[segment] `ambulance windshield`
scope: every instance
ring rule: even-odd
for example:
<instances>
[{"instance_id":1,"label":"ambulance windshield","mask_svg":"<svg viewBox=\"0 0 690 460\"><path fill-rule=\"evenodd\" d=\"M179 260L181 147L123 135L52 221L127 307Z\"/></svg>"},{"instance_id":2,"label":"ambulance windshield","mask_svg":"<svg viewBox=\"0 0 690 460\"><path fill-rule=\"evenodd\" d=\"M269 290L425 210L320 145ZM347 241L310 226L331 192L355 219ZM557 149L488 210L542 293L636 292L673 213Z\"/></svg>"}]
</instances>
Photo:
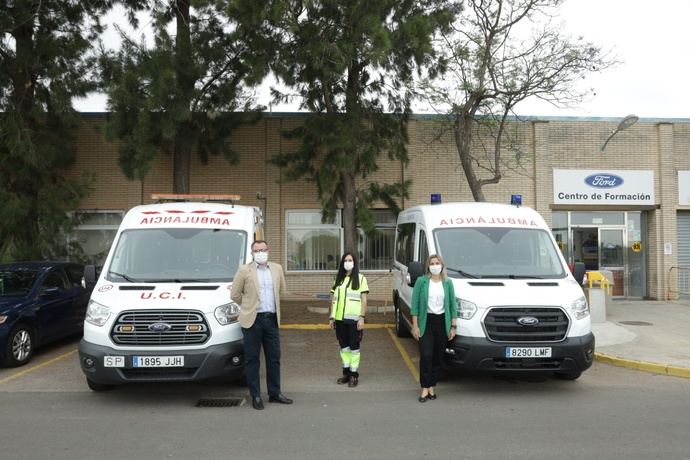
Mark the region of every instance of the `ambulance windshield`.
<instances>
[{"instance_id":1,"label":"ambulance windshield","mask_svg":"<svg viewBox=\"0 0 690 460\"><path fill-rule=\"evenodd\" d=\"M449 276L454 277L499 278L521 278L554 279L564 278L566 274L558 254L558 250L546 230L536 229L493 227L461 227L434 230L434 235L439 252L445 261Z\"/></svg>"},{"instance_id":2,"label":"ambulance windshield","mask_svg":"<svg viewBox=\"0 0 690 460\"><path fill-rule=\"evenodd\" d=\"M155 229L134 229L123 232L118 241L107 275L110 281L148 282L231 282L240 264L244 263L247 249L247 233L237 230L170 228L157 228Z\"/></svg>"}]
</instances>

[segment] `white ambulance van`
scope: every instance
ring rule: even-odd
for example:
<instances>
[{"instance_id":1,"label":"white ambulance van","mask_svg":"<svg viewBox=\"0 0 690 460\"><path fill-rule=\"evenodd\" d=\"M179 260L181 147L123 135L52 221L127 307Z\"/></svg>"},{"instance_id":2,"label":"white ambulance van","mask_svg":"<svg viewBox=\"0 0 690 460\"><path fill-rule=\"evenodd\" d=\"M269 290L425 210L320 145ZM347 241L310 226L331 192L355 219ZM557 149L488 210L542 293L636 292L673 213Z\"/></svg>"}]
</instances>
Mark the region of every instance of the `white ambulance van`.
<instances>
[{"instance_id":1,"label":"white ambulance van","mask_svg":"<svg viewBox=\"0 0 690 460\"><path fill-rule=\"evenodd\" d=\"M262 238L263 219L259 208L229 204L226 200L238 200L238 196L170 195L153 195L162 202L134 207L124 217L97 281L95 266L86 267L85 276L86 284L95 284L86 313L83 338L79 345L80 363L89 387L95 391L106 390L116 385L133 382L195 381L209 379L234 379L243 376L243 338L238 320L239 306L230 300L229 287L239 266L251 260L250 246L253 240Z\"/></svg>"},{"instance_id":2,"label":"white ambulance van","mask_svg":"<svg viewBox=\"0 0 690 460\"><path fill-rule=\"evenodd\" d=\"M396 331L399 336L409 336L412 322L410 311L413 286L417 278L423 274L424 263L430 254L440 254L444 259L449 277L454 284L459 316L455 339L447 345L445 364L462 370L502 372L550 373L564 379L577 379L593 362L595 345L588 305L580 283L584 273L584 264L579 264L572 274L543 218L534 209L494 203L450 203L412 207L400 213L397 222L393 285Z\"/></svg>"}]
</instances>

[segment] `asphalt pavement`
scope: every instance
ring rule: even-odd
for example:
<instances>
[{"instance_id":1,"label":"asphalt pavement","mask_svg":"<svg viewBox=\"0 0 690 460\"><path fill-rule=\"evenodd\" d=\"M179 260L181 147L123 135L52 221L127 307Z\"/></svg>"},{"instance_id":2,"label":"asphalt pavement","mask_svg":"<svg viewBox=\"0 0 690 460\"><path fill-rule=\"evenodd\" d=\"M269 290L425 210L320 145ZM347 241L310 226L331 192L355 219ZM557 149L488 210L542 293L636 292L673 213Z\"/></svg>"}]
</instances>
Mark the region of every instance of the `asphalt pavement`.
<instances>
[{"instance_id":1,"label":"asphalt pavement","mask_svg":"<svg viewBox=\"0 0 690 460\"><path fill-rule=\"evenodd\" d=\"M612 299L605 307L605 321L593 322L592 326L596 341L596 361L634 369L686 378L690 378L690 299L685 299L666 301L642 300L622 300ZM283 324L327 324L328 303L323 300L286 299L283 309ZM371 302L375 304L370 309L367 316L367 324L377 327L383 324L393 324L393 316L391 304Z\"/></svg>"}]
</instances>

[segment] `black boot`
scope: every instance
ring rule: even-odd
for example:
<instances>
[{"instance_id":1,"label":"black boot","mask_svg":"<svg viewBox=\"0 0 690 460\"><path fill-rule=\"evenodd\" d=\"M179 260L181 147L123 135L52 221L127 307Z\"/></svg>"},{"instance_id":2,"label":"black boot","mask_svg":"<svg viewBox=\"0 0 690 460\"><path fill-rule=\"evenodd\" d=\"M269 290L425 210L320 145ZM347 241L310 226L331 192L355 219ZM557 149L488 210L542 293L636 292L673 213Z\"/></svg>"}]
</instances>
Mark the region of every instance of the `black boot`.
<instances>
[{"instance_id":1,"label":"black boot","mask_svg":"<svg viewBox=\"0 0 690 460\"><path fill-rule=\"evenodd\" d=\"M343 368L343 373L342 377L338 378L336 382L339 384L347 384L351 381L350 380L351 377L349 368Z\"/></svg>"},{"instance_id":2,"label":"black boot","mask_svg":"<svg viewBox=\"0 0 690 460\"><path fill-rule=\"evenodd\" d=\"M357 372L350 372L350 378L348 383L348 387L356 387L358 384L359 373Z\"/></svg>"}]
</instances>

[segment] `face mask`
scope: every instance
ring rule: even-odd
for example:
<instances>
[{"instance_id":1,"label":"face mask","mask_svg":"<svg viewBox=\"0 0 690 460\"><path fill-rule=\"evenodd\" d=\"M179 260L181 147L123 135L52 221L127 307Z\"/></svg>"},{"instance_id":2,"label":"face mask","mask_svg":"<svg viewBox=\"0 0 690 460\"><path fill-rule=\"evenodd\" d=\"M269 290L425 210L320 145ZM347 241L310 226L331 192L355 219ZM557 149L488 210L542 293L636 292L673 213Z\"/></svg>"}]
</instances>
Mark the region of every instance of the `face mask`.
<instances>
[{"instance_id":1,"label":"face mask","mask_svg":"<svg viewBox=\"0 0 690 460\"><path fill-rule=\"evenodd\" d=\"M354 262L350 261L345 261L344 264L344 268L346 271L350 271L352 270L354 266Z\"/></svg>"},{"instance_id":2,"label":"face mask","mask_svg":"<svg viewBox=\"0 0 690 460\"><path fill-rule=\"evenodd\" d=\"M267 252L259 252L254 254L254 259L256 263L261 264L265 264L268 260L268 256L269 256Z\"/></svg>"},{"instance_id":3,"label":"face mask","mask_svg":"<svg viewBox=\"0 0 690 460\"><path fill-rule=\"evenodd\" d=\"M442 270L442 266L440 265L430 265L429 268L430 272L434 275L438 275L440 274Z\"/></svg>"}]
</instances>

